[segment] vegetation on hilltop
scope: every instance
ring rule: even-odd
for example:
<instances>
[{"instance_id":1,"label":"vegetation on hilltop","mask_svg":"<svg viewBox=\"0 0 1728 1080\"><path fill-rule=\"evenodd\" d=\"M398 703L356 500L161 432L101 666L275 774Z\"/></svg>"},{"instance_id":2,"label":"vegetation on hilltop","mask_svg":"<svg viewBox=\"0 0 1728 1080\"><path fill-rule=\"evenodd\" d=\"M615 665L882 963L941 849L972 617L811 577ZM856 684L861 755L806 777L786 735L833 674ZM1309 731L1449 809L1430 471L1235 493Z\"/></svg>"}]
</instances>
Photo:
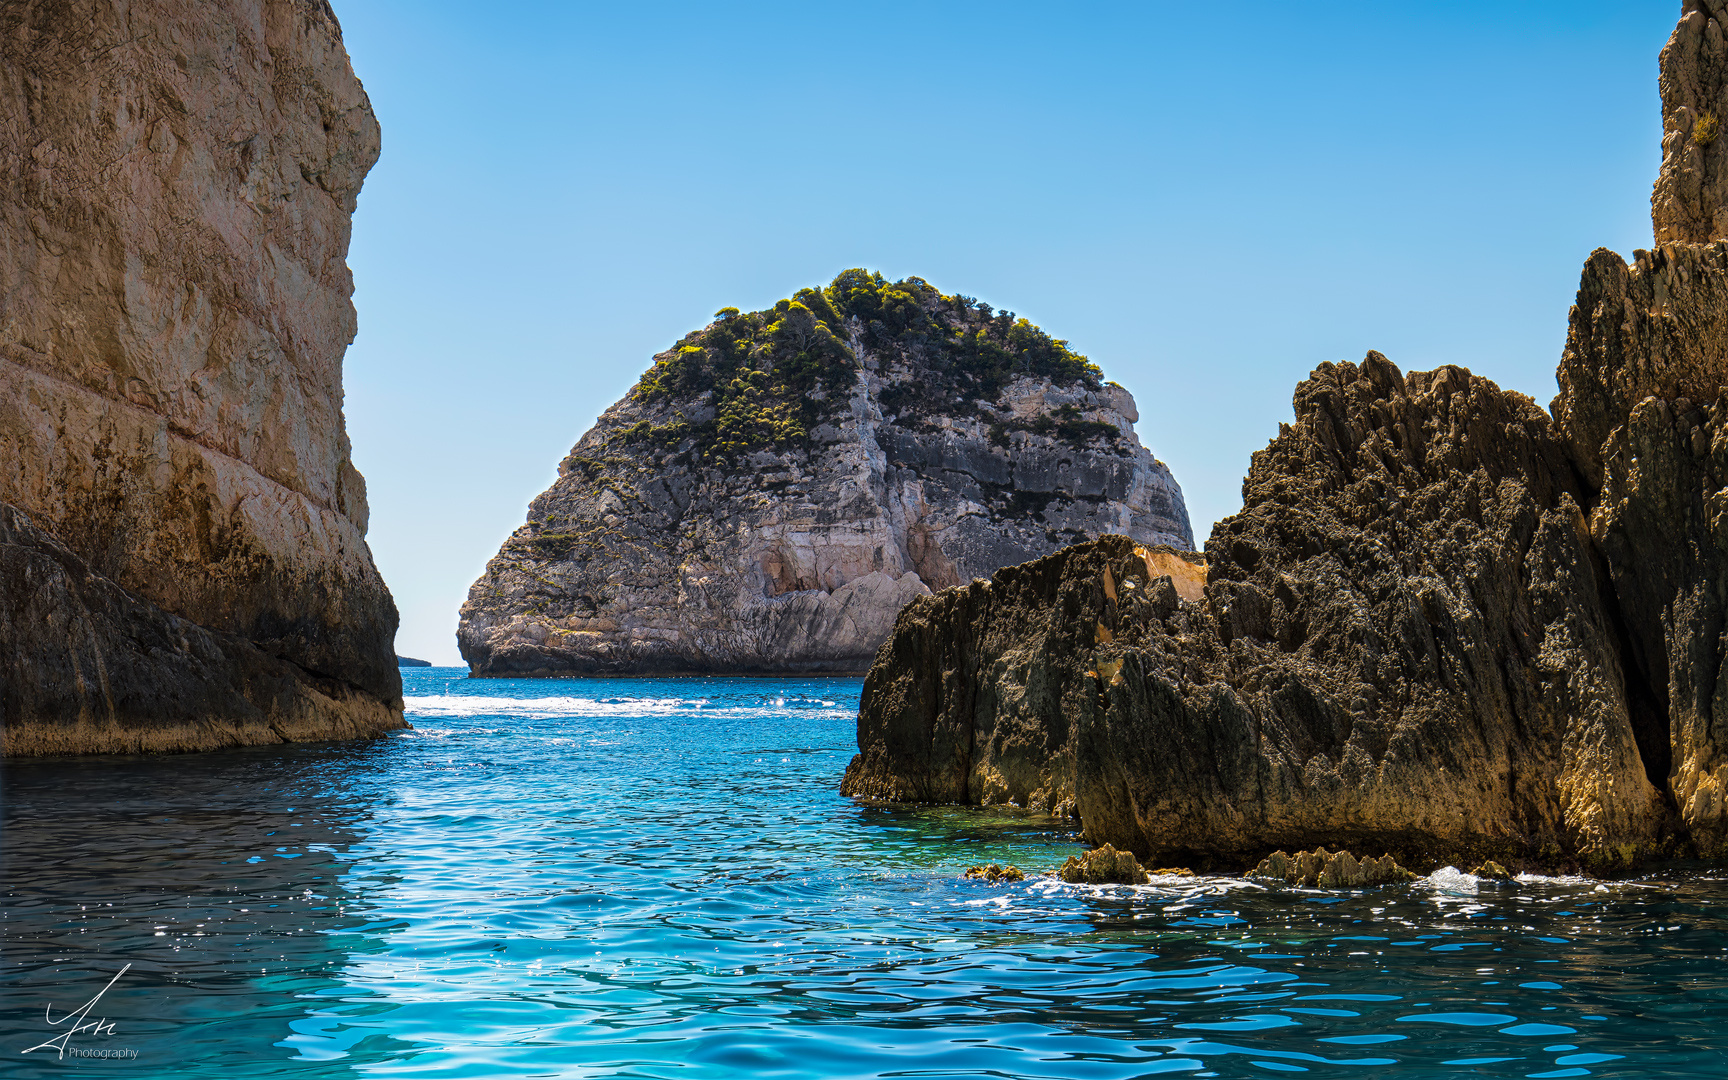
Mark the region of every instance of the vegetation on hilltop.
<instances>
[{"instance_id":1,"label":"vegetation on hilltop","mask_svg":"<svg viewBox=\"0 0 1728 1080\"><path fill-rule=\"evenodd\" d=\"M714 418L696 425L639 423L621 433L627 442L649 442L672 450L693 439L693 452L711 462L754 450L802 444L817 425L844 409L859 368L853 342L889 361L897 356L918 372L918 379L889 386L881 396L884 411L915 419L934 413L976 415L979 402L996 402L1007 384L1019 376L1044 377L1062 386L1081 382L1094 391L1102 386L1100 369L1028 321L961 295L946 296L918 277L890 283L878 273L855 268L839 274L827 288L806 288L768 310L744 313L733 307L720 310L713 325L687 335L643 376L632 394L639 402L686 401L711 392ZM1113 427L1065 419L1049 426L1066 438L1091 438Z\"/></svg>"}]
</instances>

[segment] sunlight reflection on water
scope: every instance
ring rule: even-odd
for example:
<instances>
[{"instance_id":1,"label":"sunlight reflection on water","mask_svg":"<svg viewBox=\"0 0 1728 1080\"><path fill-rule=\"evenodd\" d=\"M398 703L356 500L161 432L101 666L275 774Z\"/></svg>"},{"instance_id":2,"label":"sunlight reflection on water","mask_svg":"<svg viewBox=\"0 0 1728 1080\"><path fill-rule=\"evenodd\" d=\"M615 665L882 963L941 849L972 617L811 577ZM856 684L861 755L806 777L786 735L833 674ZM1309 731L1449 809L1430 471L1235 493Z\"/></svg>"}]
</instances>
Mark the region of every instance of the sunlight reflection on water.
<instances>
[{"instance_id":1,"label":"sunlight reflection on water","mask_svg":"<svg viewBox=\"0 0 1728 1080\"><path fill-rule=\"evenodd\" d=\"M1525 878L1503 885L1445 873L1409 886L1331 896L1215 878L1160 877L1142 888L1066 886L1045 877L999 887L958 878L963 867L988 860L1047 870L1081 848L1067 823L1011 810L864 807L835 794L852 751L857 680L469 681L447 668L405 671L412 730L372 744L286 747L173 757L13 763L5 767L5 968L0 990L0 1057L10 1078L123 1068L127 1076L961 1076L1125 1078L1163 1073L1442 1076L1718 1076L1728 1041L1722 882L1698 871L1670 883ZM41 1010L76 1008L127 962L134 965L100 1001L114 1031L73 1044L136 1049L135 1062L60 1059L17 1051L51 1037Z\"/></svg>"}]
</instances>

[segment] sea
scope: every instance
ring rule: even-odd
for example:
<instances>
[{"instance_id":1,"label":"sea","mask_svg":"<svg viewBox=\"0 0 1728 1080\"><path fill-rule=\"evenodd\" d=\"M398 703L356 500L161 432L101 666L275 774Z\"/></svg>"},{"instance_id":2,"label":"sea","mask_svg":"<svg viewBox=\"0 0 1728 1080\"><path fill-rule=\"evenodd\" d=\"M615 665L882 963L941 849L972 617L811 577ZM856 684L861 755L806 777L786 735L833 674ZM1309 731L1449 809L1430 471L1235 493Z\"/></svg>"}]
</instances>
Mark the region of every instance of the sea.
<instances>
[{"instance_id":1,"label":"sea","mask_svg":"<svg viewBox=\"0 0 1728 1080\"><path fill-rule=\"evenodd\" d=\"M7 762L1 770L0 1076L487 1078L967 1077L1113 1080L1171 1074L1207 1077L1728 1077L1728 873L1684 865L1626 882L1530 876L1495 884L1447 868L1411 885L1338 893L1267 887L1234 877L1159 875L1147 886L1074 886L1044 875L1084 847L1071 822L1002 808L869 806L837 794L854 753L857 679L473 680L460 668L404 670L410 730L368 743L262 747L203 754ZM989 861L1023 868L1025 882L990 884L962 874Z\"/></svg>"}]
</instances>

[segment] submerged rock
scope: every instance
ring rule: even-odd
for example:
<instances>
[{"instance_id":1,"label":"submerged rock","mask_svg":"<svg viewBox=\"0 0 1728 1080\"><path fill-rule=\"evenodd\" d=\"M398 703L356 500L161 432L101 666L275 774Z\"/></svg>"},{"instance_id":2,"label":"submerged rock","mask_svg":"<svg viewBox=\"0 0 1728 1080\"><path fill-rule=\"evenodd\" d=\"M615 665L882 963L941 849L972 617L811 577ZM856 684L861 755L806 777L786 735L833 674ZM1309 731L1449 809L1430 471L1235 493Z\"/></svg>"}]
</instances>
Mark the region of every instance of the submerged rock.
<instances>
[{"instance_id":1,"label":"submerged rock","mask_svg":"<svg viewBox=\"0 0 1728 1080\"><path fill-rule=\"evenodd\" d=\"M917 278L895 283L856 269L761 312L727 310L664 354L576 445L553 486L531 504L527 523L505 543L463 605L457 640L475 675L725 672L863 671L907 601L1102 533L1122 533L1146 544L1192 545L1180 487L1132 431L1138 414L1130 394L1035 326L962 296L946 296Z\"/></svg>"},{"instance_id":2,"label":"submerged rock","mask_svg":"<svg viewBox=\"0 0 1728 1080\"><path fill-rule=\"evenodd\" d=\"M0 526L14 539L0 611L0 636L0 721L7 755L165 749L371 734L403 726L400 680L391 649L398 616L366 546L366 485L352 464L342 411L342 359L356 328L346 256L357 193L379 150L378 126L324 0L147 0L119 6L7 5L0 15L0 158L0 283L5 329L0 338Z\"/></svg>"},{"instance_id":3,"label":"submerged rock","mask_svg":"<svg viewBox=\"0 0 1728 1080\"><path fill-rule=\"evenodd\" d=\"M1302 887L1336 889L1369 887L1417 880L1417 875L1399 866L1391 856L1358 860L1348 851L1329 853L1322 847L1310 852L1298 852L1293 857L1282 851L1276 852L1261 862L1248 876L1256 879L1278 881Z\"/></svg>"},{"instance_id":4,"label":"submerged rock","mask_svg":"<svg viewBox=\"0 0 1728 1080\"><path fill-rule=\"evenodd\" d=\"M1069 856L1057 874L1064 882L1080 884L1146 884L1150 876L1141 866L1132 852L1118 850L1108 843L1078 856Z\"/></svg>"},{"instance_id":5,"label":"submerged rock","mask_svg":"<svg viewBox=\"0 0 1728 1080\"><path fill-rule=\"evenodd\" d=\"M1491 860L1487 860L1469 872L1479 879L1501 881L1513 881L1513 875L1501 864Z\"/></svg>"},{"instance_id":6,"label":"submerged rock","mask_svg":"<svg viewBox=\"0 0 1728 1080\"><path fill-rule=\"evenodd\" d=\"M1659 231L1686 217L1685 240L1624 260L1600 250L1586 264L1550 411L1457 366L1406 374L1375 352L1359 364L1323 364L1295 389L1295 418L1252 460L1241 512L1217 525L1206 545L1204 592L1182 598L1132 543L1107 536L908 606L864 685L858 747L842 790L894 799L966 802L1021 801L1078 814L1088 839L1149 855L1229 864L1267 850L1335 844L1392 851L1409 861L1504 859L1614 871L1665 854L1728 855L1728 680L1722 679L1728 609L1728 244L1711 203L1675 203L1700 176L1707 197L1719 147L1688 180L1669 157L1656 195ZM1724 79L1718 4L1692 5L1662 60L1669 134L1685 123L1674 85Z\"/></svg>"},{"instance_id":7,"label":"submerged rock","mask_svg":"<svg viewBox=\"0 0 1728 1080\"><path fill-rule=\"evenodd\" d=\"M970 879L976 878L990 883L1023 881L1025 877L1024 873L1013 865L1004 866L994 863L981 866L975 866L966 870L964 877Z\"/></svg>"}]
</instances>

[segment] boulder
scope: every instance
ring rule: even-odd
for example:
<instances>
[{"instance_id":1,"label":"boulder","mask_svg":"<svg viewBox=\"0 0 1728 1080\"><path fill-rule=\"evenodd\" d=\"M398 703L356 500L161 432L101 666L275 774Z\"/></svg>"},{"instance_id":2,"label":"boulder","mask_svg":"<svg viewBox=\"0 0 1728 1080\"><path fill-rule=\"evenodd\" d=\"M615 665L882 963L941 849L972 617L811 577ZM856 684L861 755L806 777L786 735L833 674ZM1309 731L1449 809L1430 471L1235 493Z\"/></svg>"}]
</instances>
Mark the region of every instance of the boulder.
<instances>
[{"instance_id":1,"label":"boulder","mask_svg":"<svg viewBox=\"0 0 1728 1080\"><path fill-rule=\"evenodd\" d=\"M1141 866L1132 852L1120 851L1107 843L1080 856L1069 856L1057 874L1063 882L1077 884L1146 884L1150 876Z\"/></svg>"}]
</instances>

